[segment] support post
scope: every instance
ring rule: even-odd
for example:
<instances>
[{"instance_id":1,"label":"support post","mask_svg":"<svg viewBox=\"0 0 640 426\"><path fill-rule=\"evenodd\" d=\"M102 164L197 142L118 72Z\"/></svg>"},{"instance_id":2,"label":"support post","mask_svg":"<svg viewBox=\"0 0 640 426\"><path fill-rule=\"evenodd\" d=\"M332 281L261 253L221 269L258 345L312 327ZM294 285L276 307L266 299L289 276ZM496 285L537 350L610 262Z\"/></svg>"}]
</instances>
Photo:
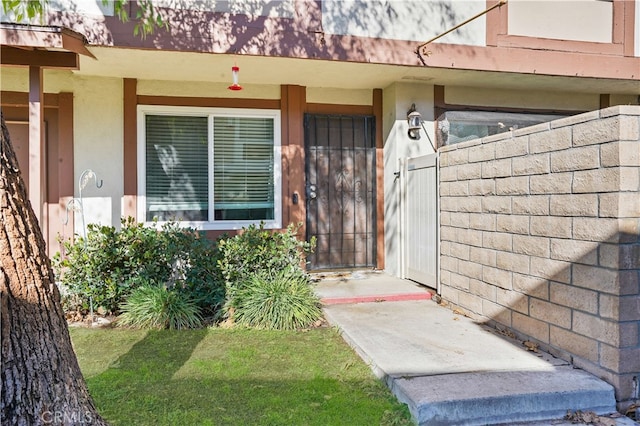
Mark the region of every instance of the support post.
<instances>
[{"instance_id":1,"label":"support post","mask_svg":"<svg viewBox=\"0 0 640 426\"><path fill-rule=\"evenodd\" d=\"M37 219L41 227L44 225L42 221L43 217L43 204L45 197L44 167L45 161L44 112L43 79L43 69L38 66L29 66L29 173L28 192L31 203Z\"/></svg>"}]
</instances>

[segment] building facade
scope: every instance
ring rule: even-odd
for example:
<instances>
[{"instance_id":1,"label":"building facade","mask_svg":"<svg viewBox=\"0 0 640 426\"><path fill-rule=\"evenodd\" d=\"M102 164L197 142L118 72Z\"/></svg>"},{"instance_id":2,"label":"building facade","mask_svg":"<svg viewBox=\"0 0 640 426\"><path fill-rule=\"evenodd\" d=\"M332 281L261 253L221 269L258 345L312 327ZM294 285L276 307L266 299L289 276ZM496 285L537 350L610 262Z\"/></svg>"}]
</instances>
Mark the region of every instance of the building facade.
<instances>
[{"instance_id":1,"label":"building facade","mask_svg":"<svg viewBox=\"0 0 640 426\"><path fill-rule=\"evenodd\" d=\"M31 25L2 17L1 106L51 253L59 252L58 238L82 234L88 222L118 226L122 217L132 216L139 222L177 218L214 236L263 221L268 228L279 229L301 222L304 237L316 236L319 244L310 264L313 269L376 268L405 277L408 233L403 207L402 170L408 160L450 149L460 143L612 106L640 104L640 0L510 1L313 1L309 0L201 2L167 0L154 3L167 26L144 38L133 35L135 22L122 23L102 1L51 0L44 20ZM639 147L630 143L622 155L634 156ZM420 116L411 128L407 116L415 110ZM440 287L440 271L431 286ZM128 14L135 17L134 1ZM631 400L628 391L620 400ZM448 290L453 299L461 294Z\"/></svg>"}]
</instances>

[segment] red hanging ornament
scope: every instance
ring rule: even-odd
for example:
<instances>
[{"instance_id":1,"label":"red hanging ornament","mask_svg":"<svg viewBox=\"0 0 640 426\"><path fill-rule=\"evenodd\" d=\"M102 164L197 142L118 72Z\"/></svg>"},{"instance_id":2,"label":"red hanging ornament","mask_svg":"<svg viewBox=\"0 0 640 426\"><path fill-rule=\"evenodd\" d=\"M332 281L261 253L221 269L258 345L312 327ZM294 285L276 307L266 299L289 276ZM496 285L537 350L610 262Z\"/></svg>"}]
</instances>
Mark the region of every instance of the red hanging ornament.
<instances>
[{"instance_id":1,"label":"red hanging ornament","mask_svg":"<svg viewBox=\"0 0 640 426\"><path fill-rule=\"evenodd\" d=\"M233 66L232 69L232 73L233 83L232 85L228 87L228 89L238 91L238 90L242 90L242 88L239 84L239 67L237 66Z\"/></svg>"}]
</instances>

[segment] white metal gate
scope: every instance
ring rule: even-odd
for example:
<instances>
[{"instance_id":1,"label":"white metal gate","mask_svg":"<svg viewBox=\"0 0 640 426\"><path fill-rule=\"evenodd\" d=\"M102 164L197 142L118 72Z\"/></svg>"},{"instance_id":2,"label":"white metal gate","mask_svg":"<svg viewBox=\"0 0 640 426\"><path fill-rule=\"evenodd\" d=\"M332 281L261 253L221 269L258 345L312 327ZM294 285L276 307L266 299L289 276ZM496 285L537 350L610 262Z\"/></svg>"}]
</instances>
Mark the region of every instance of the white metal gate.
<instances>
[{"instance_id":1,"label":"white metal gate","mask_svg":"<svg viewBox=\"0 0 640 426\"><path fill-rule=\"evenodd\" d=\"M437 154L432 154L420 157L407 159L404 164L402 176L404 193L401 195L402 199L404 223L403 229L404 241L403 254L404 278L409 279L439 290L438 269L439 248L438 239L438 194L437 171Z\"/></svg>"}]
</instances>

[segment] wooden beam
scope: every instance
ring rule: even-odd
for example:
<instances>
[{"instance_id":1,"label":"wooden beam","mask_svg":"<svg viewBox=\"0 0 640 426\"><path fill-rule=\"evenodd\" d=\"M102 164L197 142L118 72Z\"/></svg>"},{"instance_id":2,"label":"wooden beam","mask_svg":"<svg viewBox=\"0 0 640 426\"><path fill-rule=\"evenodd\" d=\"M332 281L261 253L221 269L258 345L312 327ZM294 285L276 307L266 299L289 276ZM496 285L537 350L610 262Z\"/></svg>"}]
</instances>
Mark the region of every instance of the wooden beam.
<instances>
[{"instance_id":1,"label":"wooden beam","mask_svg":"<svg viewBox=\"0 0 640 426\"><path fill-rule=\"evenodd\" d=\"M123 81L123 101L124 123L123 146L124 182L123 213L125 217L137 217L137 211L138 179L137 166L137 79L125 78ZM142 221L145 218L138 218Z\"/></svg>"},{"instance_id":2,"label":"wooden beam","mask_svg":"<svg viewBox=\"0 0 640 426\"><path fill-rule=\"evenodd\" d=\"M294 85L281 85L282 143L281 147L283 168L282 173L283 227L291 223L302 223L301 234L306 236L306 225L305 186L306 182L305 167L304 134L304 115L306 103L306 87ZM293 198L297 192L298 202L294 205Z\"/></svg>"},{"instance_id":3,"label":"wooden beam","mask_svg":"<svg viewBox=\"0 0 640 426\"><path fill-rule=\"evenodd\" d=\"M40 50L30 50L2 45L0 52L0 62L2 65L19 66L29 66L64 69L79 69L79 61L78 54L71 52L52 51Z\"/></svg>"},{"instance_id":4,"label":"wooden beam","mask_svg":"<svg viewBox=\"0 0 640 426\"><path fill-rule=\"evenodd\" d=\"M325 114L329 115L333 114L340 115L374 115L374 111L373 106L365 105L347 105L335 104L313 103L306 103L306 112L312 114Z\"/></svg>"},{"instance_id":5,"label":"wooden beam","mask_svg":"<svg viewBox=\"0 0 640 426\"><path fill-rule=\"evenodd\" d=\"M9 107L28 107L29 103L29 95L27 92L7 91L1 90L0 95L1 105ZM59 108L59 95L55 93L44 93L44 108Z\"/></svg>"},{"instance_id":6,"label":"wooden beam","mask_svg":"<svg viewBox=\"0 0 640 426\"><path fill-rule=\"evenodd\" d=\"M376 253L376 268L382 270L385 268L385 232L384 223L385 219L384 212L384 145L382 128L383 122L383 93L382 89L374 89L372 94L373 112L375 119L375 135L376 157Z\"/></svg>"},{"instance_id":7,"label":"wooden beam","mask_svg":"<svg viewBox=\"0 0 640 426\"><path fill-rule=\"evenodd\" d=\"M4 46L32 49L47 50L63 50L74 53L85 55L95 59L95 57L86 47L87 41L83 34L74 31L66 27L45 25L35 25L11 23L0 23L0 43Z\"/></svg>"},{"instance_id":8,"label":"wooden beam","mask_svg":"<svg viewBox=\"0 0 640 426\"><path fill-rule=\"evenodd\" d=\"M43 221L43 214L44 190L45 186L43 169L44 161L44 123L43 90L43 69L32 65L29 69L29 178L28 187L29 197L36 217L42 228L46 225Z\"/></svg>"},{"instance_id":9,"label":"wooden beam","mask_svg":"<svg viewBox=\"0 0 640 426\"><path fill-rule=\"evenodd\" d=\"M280 109L280 100L276 99L260 99L238 98L216 98L194 97L155 96L153 95L137 95L137 105L156 105L179 106L206 107L241 108Z\"/></svg>"}]
</instances>

